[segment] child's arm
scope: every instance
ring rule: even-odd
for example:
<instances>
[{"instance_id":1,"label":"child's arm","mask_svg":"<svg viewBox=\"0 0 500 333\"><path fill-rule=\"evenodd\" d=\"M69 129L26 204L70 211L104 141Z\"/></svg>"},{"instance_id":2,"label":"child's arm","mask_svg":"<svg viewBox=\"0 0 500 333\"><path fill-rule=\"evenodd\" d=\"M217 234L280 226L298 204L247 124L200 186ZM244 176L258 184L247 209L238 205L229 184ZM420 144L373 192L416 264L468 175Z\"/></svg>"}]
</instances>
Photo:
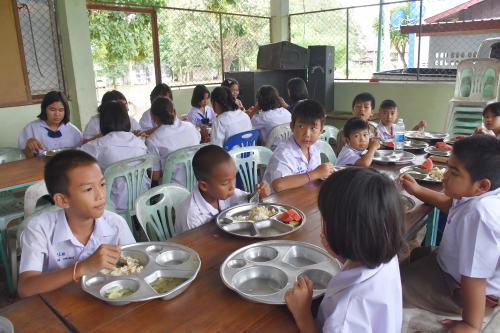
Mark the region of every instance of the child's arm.
<instances>
[{"instance_id":1,"label":"child's arm","mask_svg":"<svg viewBox=\"0 0 500 333\"><path fill-rule=\"evenodd\" d=\"M273 181L272 184L273 189L277 192L280 192L288 189L300 187L310 182L315 180L327 178L334 170L333 164L329 163L323 163L311 172L300 174L287 176L278 178Z\"/></svg>"},{"instance_id":2,"label":"child's arm","mask_svg":"<svg viewBox=\"0 0 500 333\"><path fill-rule=\"evenodd\" d=\"M418 131L425 128L426 126L427 128L427 123L423 120L419 121L412 129L414 131Z\"/></svg>"},{"instance_id":3,"label":"child's arm","mask_svg":"<svg viewBox=\"0 0 500 333\"><path fill-rule=\"evenodd\" d=\"M380 142L378 138L371 138L369 144L368 148L368 152L356 161L355 164L356 166L369 167L372 163L373 158L375 153L380 147Z\"/></svg>"},{"instance_id":4,"label":"child's arm","mask_svg":"<svg viewBox=\"0 0 500 333\"><path fill-rule=\"evenodd\" d=\"M320 332L316 326L311 310L311 306L313 289L313 282L307 278L299 278L292 289L287 290L285 294L285 299L287 306L292 314L298 327L300 332L305 333L309 333Z\"/></svg>"},{"instance_id":5,"label":"child's arm","mask_svg":"<svg viewBox=\"0 0 500 333\"><path fill-rule=\"evenodd\" d=\"M448 197L443 193L428 189L420 185L416 182L414 178L407 174L402 174L399 178L399 180L405 190L410 194L415 196L422 201L428 204L430 204L436 207L440 210L447 213L452 205L452 198Z\"/></svg>"}]
</instances>

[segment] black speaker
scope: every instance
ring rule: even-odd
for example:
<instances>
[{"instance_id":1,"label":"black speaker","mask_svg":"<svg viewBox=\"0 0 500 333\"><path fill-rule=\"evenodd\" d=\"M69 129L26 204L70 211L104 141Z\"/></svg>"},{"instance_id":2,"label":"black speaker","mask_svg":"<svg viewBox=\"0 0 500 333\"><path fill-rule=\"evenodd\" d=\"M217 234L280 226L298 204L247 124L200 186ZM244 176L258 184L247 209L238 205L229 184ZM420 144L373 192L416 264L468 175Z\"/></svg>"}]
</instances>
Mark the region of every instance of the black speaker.
<instances>
[{"instance_id":1,"label":"black speaker","mask_svg":"<svg viewBox=\"0 0 500 333\"><path fill-rule=\"evenodd\" d=\"M307 84L308 88L309 98L320 102L325 108L326 112L333 112L334 106L334 46L322 46L309 46L309 58L308 79Z\"/></svg>"},{"instance_id":2,"label":"black speaker","mask_svg":"<svg viewBox=\"0 0 500 333\"><path fill-rule=\"evenodd\" d=\"M264 70L299 69L303 69L307 68L308 60L308 50L304 48L286 41L285 41L259 46L257 58L257 68Z\"/></svg>"}]
</instances>

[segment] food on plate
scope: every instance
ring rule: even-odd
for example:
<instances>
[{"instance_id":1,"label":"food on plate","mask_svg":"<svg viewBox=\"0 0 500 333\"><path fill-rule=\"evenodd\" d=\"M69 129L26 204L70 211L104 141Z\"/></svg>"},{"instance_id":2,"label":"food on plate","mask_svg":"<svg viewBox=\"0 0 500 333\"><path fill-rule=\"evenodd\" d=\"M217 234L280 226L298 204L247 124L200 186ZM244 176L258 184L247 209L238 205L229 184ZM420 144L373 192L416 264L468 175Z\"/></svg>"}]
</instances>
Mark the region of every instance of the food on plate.
<instances>
[{"instance_id":1,"label":"food on plate","mask_svg":"<svg viewBox=\"0 0 500 333\"><path fill-rule=\"evenodd\" d=\"M282 213L280 217L279 216L279 220L293 227L298 227L301 223L302 218L300 214L296 211L293 208Z\"/></svg>"},{"instance_id":2,"label":"food on plate","mask_svg":"<svg viewBox=\"0 0 500 333\"><path fill-rule=\"evenodd\" d=\"M432 171L433 167L433 161L429 158L425 160L424 163L421 164L420 167L421 168L430 172Z\"/></svg>"},{"instance_id":3,"label":"food on plate","mask_svg":"<svg viewBox=\"0 0 500 333\"><path fill-rule=\"evenodd\" d=\"M151 287L159 294L168 292L188 280L188 279L184 278L170 277L160 277L151 283Z\"/></svg>"},{"instance_id":4,"label":"food on plate","mask_svg":"<svg viewBox=\"0 0 500 333\"><path fill-rule=\"evenodd\" d=\"M456 136L455 139L457 140L461 140L465 139L465 136Z\"/></svg>"},{"instance_id":5,"label":"food on plate","mask_svg":"<svg viewBox=\"0 0 500 333\"><path fill-rule=\"evenodd\" d=\"M248 214L247 216L243 215L236 215L232 217L233 220L239 222L246 222L259 221L267 219L277 214L278 212L277 210L273 208L269 208L265 206L258 206L249 210Z\"/></svg>"},{"instance_id":6,"label":"food on plate","mask_svg":"<svg viewBox=\"0 0 500 333\"><path fill-rule=\"evenodd\" d=\"M437 181L442 181L444 177L444 173L446 172L446 168L433 167L430 173L432 178Z\"/></svg>"},{"instance_id":7,"label":"food on plate","mask_svg":"<svg viewBox=\"0 0 500 333\"><path fill-rule=\"evenodd\" d=\"M120 287L121 286L115 286L105 291L104 295L105 297L112 300L121 298L133 294L133 291L129 289Z\"/></svg>"},{"instance_id":8,"label":"food on plate","mask_svg":"<svg viewBox=\"0 0 500 333\"><path fill-rule=\"evenodd\" d=\"M119 276L128 275L141 272L143 269L143 267L138 259L128 256L121 256L116 266L113 270L104 269L100 271L104 274L108 274L114 276Z\"/></svg>"},{"instance_id":9,"label":"food on plate","mask_svg":"<svg viewBox=\"0 0 500 333\"><path fill-rule=\"evenodd\" d=\"M435 147L441 150L452 151L453 149L454 148L450 145L443 142L437 142L435 145Z\"/></svg>"},{"instance_id":10,"label":"food on plate","mask_svg":"<svg viewBox=\"0 0 500 333\"><path fill-rule=\"evenodd\" d=\"M394 148L394 144L393 140L388 140L384 142L384 145L388 147Z\"/></svg>"}]
</instances>

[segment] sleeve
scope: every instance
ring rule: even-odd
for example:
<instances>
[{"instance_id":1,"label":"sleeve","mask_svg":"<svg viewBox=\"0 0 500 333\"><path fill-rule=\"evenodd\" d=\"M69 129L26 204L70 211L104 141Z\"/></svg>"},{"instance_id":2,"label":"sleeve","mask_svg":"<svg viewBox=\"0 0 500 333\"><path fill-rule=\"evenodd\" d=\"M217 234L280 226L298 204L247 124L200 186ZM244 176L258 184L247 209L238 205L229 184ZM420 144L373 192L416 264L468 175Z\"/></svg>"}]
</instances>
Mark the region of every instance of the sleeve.
<instances>
[{"instance_id":1,"label":"sleeve","mask_svg":"<svg viewBox=\"0 0 500 333\"><path fill-rule=\"evenodd\" d=\"M48 248L46 236L40 227L35 222L33 219L24 231L22 235L22 250L19 274L28 271L34 271L41 272L43 271L44 263L48 254Z\"/></svg>"},{"instance_id":2,"label":"sleeve","mask_svg":"<svg viewBox=\"0 0 500 333\"><path fill-rule=\"evenodd\" d=\"M278 149L272 156L267 168L264 176L264 180L271 185L274 180L280 178L292 175L294 174L294 170L292 169L291 165L293 165L293 161L290 161L284 157L284 150Z\"/></svg>"},{"instance_id":3,"label":"sleeve","mask_svg":"<svg viewBox=\"0 0 500 333\"><path fill-rule=\"evenodd\" d=\"M95 158L97 161L98 159L98 150L96 144L95 146L95 141L91 141L87 143L82 145L80 149L81 150L89 154Z\"/></svg>"},{"instance_id":4,"label":"sleeve","mask_svg":"<svg viewBox=\"0 0 500 333\"><path fill-rule=\"evenodd\" d=\"M263 126L264 128L265 123L264 123L260 114L258 114L251 118L251 122L253 129L261 129Z\"/></svg>"},{"instance_id":5,"label":"sleeve","mask_svg":"<svg viewBox=\"0 0 500 333\"><path fill-rule=\"evenodd\" d=\"M231 206L234 206L239 204L248 203L249 197L249 193L240 189L236 188L234 193L232 197L231 198Z\"/></svg>"},{"instance_id":6,"label":"sleeve","mask_svg":"<svg viewBox=\"0 0 500 333\"><path fill-rule=\"evenodd\" d=\"M161 171L161 160L159 152L157 146L150 141L152 140L146 140L146 144L148 152L149 153L155 156L155 160L153 164L153 171Z\"/></svg>"},{"instance_id":7,"label":"sleeve","mask_svg":"<svg viewBox=\"0 0 500 333\"><path fill-rule=\"evenodd\" d=\"M152 128L152 122L150 119L150 109L146 111L145 111L141 117L139 124L142 129L144 130L148 130Z\"/></svg>"},{"instance_id":8,"label":"sleeve","mask_svg":"<svg viewBox=\"0 0 500 333\"><path fill-rule=\"evenodd\" d=\"M134 118L130 117L131 130L132 132L135 131L140 130L142 129L139 123Z\"/></svg>"},{"instance_id":9,"label":"sleeve","mask_svg":"<svg viewBox=\"0 0 500 333\"><path fill-rule=\"evenodd\" d=\"M73 142L72 146L75 147L79 147L81 146L83 142L83 138L82 133L74 124L69 123L71 127L72 131Z\"/></svg>"},{"instance_id":10,"label":"sleeve","mask_svg":"<svg viewBox=\"0 0 500 333\"><path fill-rule=\"evenodd\" d=\"M31 124L27 124L21 131L19 135L18 142L18 148L23 150L26 148L26 144L29 139L35 137Z\"/></svg>"},{"instance_id":11,"label":"sleeve","mask_svg":"<svg viewBox=\"0 0 500 333\"><path fill-rule=\"evenodd\" d=\"M192 111L194 110L192 109L188 112L187 116L187 120L191 123L196 126L197 124L196 114Z\"/></svg>"},{"instance_id":12,"label":"sleeve","mask_svg":"<svg viewBox=\"0 0 500 333\"><path fill-rule=\"evenodd\" d=\"M341 166L350 165L354 165L356 162L360 157L349 149L348 148L347 150L345 145L344 147L340 153L337 160L336 165Z\"/></svg>"},{"instance_id":13,"label":"sleeve","mask_svg":"<svg viewBox=\"0 0 500 333\"><path fill-rule=\"evenodd\" d=\"M91 138L99 134L100 132L98 121L96 121L97 117L92 117L86 125L84 130L83 133L83 138L86 140ZM97 126L96 124L97 122Z\"/></svg>"},{"instance_id":14,"label":"sleeve","mask_svg":"<svg viewBox=\"0 0 500 333\"><path fill-rule=\"evenodd\" d=\"M382 313L377 313L377 306L358 297L354 297L349 300L347 304L343 304L341 305L348 307L340 310L341 306L337 306L333 313L326 319L321 332L330 333L347 333L370 332L376 331L376 327L372 327L372 322L374 318L378 318L382 320L386 319Z\"/></svg>"},{"instance_id":15,"label":"sleeve","mask_svg":"<svg viewBox=\"0 0 500 333\"><path fill-rule=\"evenodd\" d=\"M216 118L213 124L213 126L211 136L211 143L218 146L223 147L224 142L225 138L225 130L220 122L220 119Z\"/></svg>"}]
</instances>

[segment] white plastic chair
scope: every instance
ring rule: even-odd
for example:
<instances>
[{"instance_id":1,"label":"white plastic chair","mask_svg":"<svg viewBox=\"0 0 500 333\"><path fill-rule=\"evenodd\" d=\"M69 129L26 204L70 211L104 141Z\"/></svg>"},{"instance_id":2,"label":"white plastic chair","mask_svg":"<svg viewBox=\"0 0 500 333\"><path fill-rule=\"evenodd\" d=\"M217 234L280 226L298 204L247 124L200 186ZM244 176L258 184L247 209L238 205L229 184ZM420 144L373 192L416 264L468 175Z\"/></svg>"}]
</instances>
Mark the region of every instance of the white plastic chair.
<instances>
[{"instance_id":1,"label":"white plastic chair","mask_svg":"<svg viewBox=\"0 0 500 333\"><path fill-rule=\"evenodd\" d=\"M267 142L266 142L265 146L270 149L273 150L282 142L284 142L288 140L292 134L293 134L289 123L285 123L287 124L283 124L275 126L271 131L268 136Z\"/></svg>"},{"instance_id":2,"label":"white plastic chair","mask_svg":"<svg viewBox=\"0 0 500 333\"><path fill-rule=\"evenodd\" d=\"M334 151L330 144L327 142L322 140L318 140L318 143L320 147L320 152L322 163L329 162L333 164L335 164L337 159Z\"/></svg>"},{"instance_id":3,"label":"white plastic chair","mask_svg":"<svg viewBox=\"0 0 500 333\"><path fill-rule=\"evenodd\" d=\"M249 192L254 192L259 181L258 177L259 175L259 166L267 166L272 155L272 151L266 147L256 146L251 146L245 147L236 148L228 152L235 162L237 169L244 191Z\"/></svg>"},{"instance_id":4,"label":"white plastic chair","mask_svg":"<svg viewBox=\"0 0 500 333\"><path fill-rule=\"evenodd\" d=\"M172 177L174 172L179 165L185 170L185 180L186 188L191 192L196 182L196 180L192 166L192 160L197 151L202 147L209 144L201 144L199 145L191 146L179 149L173 152L166 158L162 179L162 184L170 184L172 181Z\"/></svg>"}]
</instances>

